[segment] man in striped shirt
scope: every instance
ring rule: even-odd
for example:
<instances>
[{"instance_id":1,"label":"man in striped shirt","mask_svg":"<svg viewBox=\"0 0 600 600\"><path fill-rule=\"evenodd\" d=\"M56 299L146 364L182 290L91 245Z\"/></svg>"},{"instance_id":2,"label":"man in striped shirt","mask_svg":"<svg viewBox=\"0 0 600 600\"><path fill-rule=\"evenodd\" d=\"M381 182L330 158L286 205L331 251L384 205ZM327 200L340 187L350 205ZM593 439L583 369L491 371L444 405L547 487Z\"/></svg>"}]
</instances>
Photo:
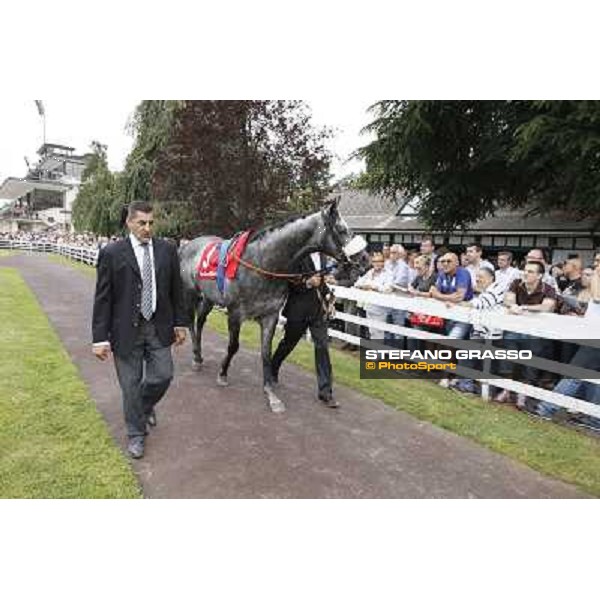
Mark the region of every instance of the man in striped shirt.
<instances>
[{"instance_id":1,"label":"man in striped shirt","mask_svg":"<svg viewBox=\"0 0 600 600\"><path fill-rule=\"evenodd\" d=\"M493 269L486 266L481 267L477 275L476 286L479 295L473 298L469 303L471 307L480 311L487 311L492 310L497 312L503 310L503 305L505 289L503 282L495 280L495 273ZM471 335L471 339L498 339L502 337L502 330L497 328L487 327L480 324L474 323Z\"/></svg>"},{"instance_id":2,"label":"man in striped shirt","mask_svg":"<svg viewBox=\"0 0 600 600\"><path fill-rule=\"evenodd\" d=\"M473 327L470 336L470 340L501 339L503 330L486 325L484 321L477 318L480 311L503 311L504 288L502 283L495 281L495 273L492 267L482 266L477 273L475 291L480 292L478 296L463 304L476 310L477 314L473 319ZM468 393L477 393L475 381L470 379L459 379L454 386L457 390ZM462 366L475 369L480 369L480 361L468 359L461 362Z\"/></svg>"}]
</instances>

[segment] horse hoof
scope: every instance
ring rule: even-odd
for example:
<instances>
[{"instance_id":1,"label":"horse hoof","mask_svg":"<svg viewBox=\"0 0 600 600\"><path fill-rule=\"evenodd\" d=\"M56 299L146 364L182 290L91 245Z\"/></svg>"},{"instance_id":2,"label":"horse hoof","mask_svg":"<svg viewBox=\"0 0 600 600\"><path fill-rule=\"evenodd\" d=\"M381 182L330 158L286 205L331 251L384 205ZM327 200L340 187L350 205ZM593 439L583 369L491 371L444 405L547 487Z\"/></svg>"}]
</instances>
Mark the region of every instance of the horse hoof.
<instances>
[{"instance_id":1,"label":"horse hoof","mask_svg":"<svg viewBox=\"0 0 600 600\"><path fill-rule=\"evenodd\" d=\"M286 411L285 406L283 402L269 389L265 389L265 394L270 410L274 413L282 413Z\"/></svg>"},{"instance_id":2,"label":"horse hoof","mask_svg":"<svg viewBox=\"0 0 600 600\"><path fill-rule=\"evenodd\" d=\"M227 378L220 375L217 378L217 384L224 387L229 385Z\"/></svg>"},{"instance_id":3,"label":"horse hoof","mask_svg":"<svg viewBox=\"0 0 600 600\"><path fill-rule=\"evenodd\" d=\"M203 361L196 361L194 360L191 367L193 371L202 371Z\"/></svg>"},{"instance_id":4,"label":"horse hoof","mask_svg":"<svg viewBox=\"0 0 600 600\"><path fill-rule=\"evenodd\" d=\"M279 400L275 401L271 400L269 403L269 406L272 412L278 414L276 413L281 413L285 412L286 409L284 403Z\"/></svg>"}]
</instances>

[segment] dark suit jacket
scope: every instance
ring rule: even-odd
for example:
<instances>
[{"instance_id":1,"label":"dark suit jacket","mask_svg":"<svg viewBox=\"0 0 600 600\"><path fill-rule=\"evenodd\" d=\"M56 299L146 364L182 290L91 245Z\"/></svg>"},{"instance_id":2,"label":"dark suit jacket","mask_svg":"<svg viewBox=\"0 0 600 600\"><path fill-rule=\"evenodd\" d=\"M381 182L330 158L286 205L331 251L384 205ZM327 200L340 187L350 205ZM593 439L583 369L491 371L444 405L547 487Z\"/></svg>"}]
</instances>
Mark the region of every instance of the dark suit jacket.
<instances>
[{"instance_id":1,"label":"dark suit jacket","mask_svg":"<svg viewBox=\"0 0 600 600\"><path fill-rule=\"evenodd\" d=\"M92 322L93 342L110 341L113 352L120 355L126 355L131 351L136 332L142 318L140 311L142 288L142 280L139 268L131 242L128 237L124 240L108 244L99 252L97 270L97 279ZM182 304L182 294L179 261L176 247L165 240L153 239L153 244L157 299L154 320L158 337L163 347L174 343L174 326L187 326Z\"/></svg>"},{"instance_id":2,"label":"dark suit jacket","mask_svg":"<svg viewBox=\"0 0 600 600\"><path fill-rule=\"evenodd\" d=\"M300 321L304 322L324 318L323 309L316 290L313 288L307 288L304 281L299 284L293 283L289 285L288 297L282 313L289 321ZM316 271L313 261L309 255L298 262L292 269L294 273L308 273ZM328 290L327 285L323 284L320 289L323 298ZM324 256L321 254L321 264L324 264Z\"/></svg>"}]
</instances>

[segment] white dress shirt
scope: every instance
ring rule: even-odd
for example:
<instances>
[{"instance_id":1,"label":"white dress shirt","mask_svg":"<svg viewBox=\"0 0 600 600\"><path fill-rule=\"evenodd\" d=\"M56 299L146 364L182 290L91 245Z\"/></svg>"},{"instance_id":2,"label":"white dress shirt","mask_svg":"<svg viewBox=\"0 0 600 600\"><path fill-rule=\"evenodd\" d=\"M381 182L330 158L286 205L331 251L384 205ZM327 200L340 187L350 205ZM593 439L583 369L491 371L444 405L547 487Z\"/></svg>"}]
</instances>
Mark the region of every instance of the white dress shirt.
<instances>
[{"instance_id":1,"label":"white dress shirt","mask_svg":"<svg viewBox=\"0 0 600 600\"><path fill-rule=\"evenodd\" d=\"M495 281L501 285L505 290L509 290L508 289L513 281L521 277L521 274L519 270L511 266L510 266L505 269L500 269L496 270L495 275Z\"/></svg>"},{"instance_id":2,"label":"white dress shirt","mask_svg":"<svg viewBox=\"0 0 600 600\"><path fill-rule=\"evenodd\" d=\"M321 270L321 253L319 252L315 252L310 255L314 266L316 271Z\"/></svg>"}]
</instances>

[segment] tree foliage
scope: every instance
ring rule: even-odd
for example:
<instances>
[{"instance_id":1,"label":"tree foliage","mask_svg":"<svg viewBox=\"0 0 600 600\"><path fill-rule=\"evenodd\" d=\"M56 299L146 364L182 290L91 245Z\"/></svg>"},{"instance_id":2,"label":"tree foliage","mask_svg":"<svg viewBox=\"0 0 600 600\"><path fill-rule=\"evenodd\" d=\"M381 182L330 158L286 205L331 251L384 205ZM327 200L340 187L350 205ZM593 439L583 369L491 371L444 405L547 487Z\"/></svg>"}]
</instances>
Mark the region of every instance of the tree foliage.
<instances>
[{"instance_id":1,"label":"tree foliage","mask_svg":"<svg viewBox=\"0 0 600 600\"><path fill-rule=\"evenodd\" d=\"M145 101L137 108L133 123L136 139L135 146L127 162L125 175L127 201L136 198L151 198L157 205L161 234L191 236L206 232L227 235L246 227L259 226L285 212L311 209L326 194L329 175L330 154L324 145L329 133L312 128L307 108L303 103L295 101L181 101L177 102Z\"/></svg>"},{"instance_id":2,"label":"tree foliage","mask_svg":"<svg viewBox=\"0 0 600 600\"><path fill-rule=\"evenodd\" d=\"M77 196L73 204L72 213L73 223L76 230L93 232L102 235L110 235L119 230L122 200L122 184L120 176L112 173L109 169L107 159L107 147L99 142L95 141L91 143L92 155L82 175L82 183Z\"/></svg>"},{"instance_id":3,"label":"tree foliage","mask_svg":"<svg viewBox=\"0 0 600 600\"><path fill-rule=\"evenodd\" d=\"M600 101L382 101L373 107L376 118L367 128L376 134L376 139L357 153L366 159L367 171L360 184L375 191L395 196L399 194L420 197L419 216L433 229L449 231L493 214L500 208L527 208L533 212L561 209L577 217L596 216L600 213Z\"/></svg>"},{"instance_id":4,"label":"tree foliage","mask_svg":"<svg viewBox=\"0 0 600 600\"><path fill-rule=\"evenodd\" d=\"M135 138L135 143L126 161L124 176L124 203L142 199L151 199L151 185L157 156L168 140L171 132L175 112L183 105L178 101L149 100L141 102L136 108L133 116L129 124L129 131Z\"/></svg>"}]
</instances>

